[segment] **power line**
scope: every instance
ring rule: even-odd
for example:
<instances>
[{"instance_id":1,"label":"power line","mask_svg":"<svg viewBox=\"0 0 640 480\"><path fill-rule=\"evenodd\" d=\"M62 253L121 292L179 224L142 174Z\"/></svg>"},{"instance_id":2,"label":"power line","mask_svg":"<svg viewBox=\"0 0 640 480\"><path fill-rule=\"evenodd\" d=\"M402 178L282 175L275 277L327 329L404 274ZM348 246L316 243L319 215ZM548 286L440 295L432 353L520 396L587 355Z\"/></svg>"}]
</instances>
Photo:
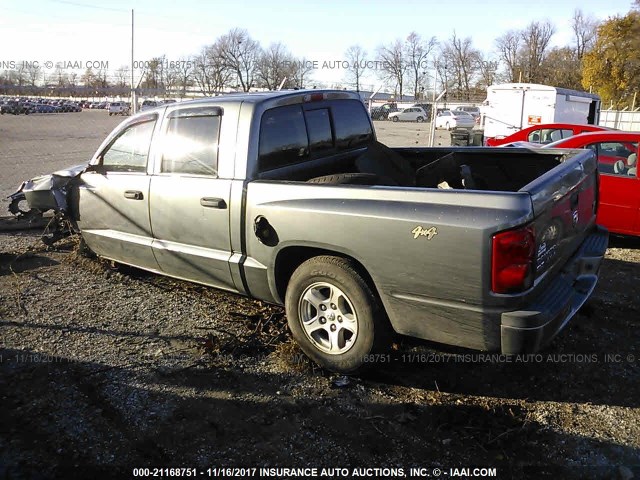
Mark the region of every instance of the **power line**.
<instances>
[{"instance_id":1,"label":"power line","mask_svg":"<svg viewBox=\"0 0 640 480\"><path fill-rule=\"evenodd\" d=\"M109 7L105 7L94 5L87 4L65 0L49 0L54 3L66 4L80 7L89 8L108 11L125 12L131 12L127 9L122 9Z\"/></svg>"}]
</instances>

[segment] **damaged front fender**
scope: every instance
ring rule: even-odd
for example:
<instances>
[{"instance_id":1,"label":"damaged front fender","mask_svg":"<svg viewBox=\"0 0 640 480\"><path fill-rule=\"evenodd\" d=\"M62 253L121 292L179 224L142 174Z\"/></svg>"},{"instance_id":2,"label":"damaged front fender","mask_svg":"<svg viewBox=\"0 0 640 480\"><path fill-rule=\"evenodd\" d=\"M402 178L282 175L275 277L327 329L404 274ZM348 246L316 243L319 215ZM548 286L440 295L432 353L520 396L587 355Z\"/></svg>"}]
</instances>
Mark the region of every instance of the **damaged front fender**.
<instances>
[{"instance_id":1,"label":"damaged front fender","mask_svg":"<svg viewBox=\"0 0 640 480\"><path fill-rule=\"evenodd\" d=\"M48 174L39 176L23 182L17 191L8 197L11 201L8 208L10 213L21 219L31 220L35 217L41 217L45 212L53 210L54 215L50 225L48 234L43 235L42 239L48 246L76 230L73 216L70 211L70 203L69 199L78 178L87 168L89 164L85 163Z\"/></svg>"},{"instance_id":2,"label":"damaged front fender","mask_svg":"<svg viewBox=\"0 0 640 480\"><path fill-rule=\"evenodd\" d=\"M50 174L39 176L24 182L16 192L9 196L11 200L9 207L9 211L15 215L25 214L29 212L20 203L26 201L30 210L36 210L41 213L52 209L56 212L67 213L69 209L68 196L75 182L74 181L82 173L87 170L87 163L57 171Z\"/></svg>"}]
</instances>

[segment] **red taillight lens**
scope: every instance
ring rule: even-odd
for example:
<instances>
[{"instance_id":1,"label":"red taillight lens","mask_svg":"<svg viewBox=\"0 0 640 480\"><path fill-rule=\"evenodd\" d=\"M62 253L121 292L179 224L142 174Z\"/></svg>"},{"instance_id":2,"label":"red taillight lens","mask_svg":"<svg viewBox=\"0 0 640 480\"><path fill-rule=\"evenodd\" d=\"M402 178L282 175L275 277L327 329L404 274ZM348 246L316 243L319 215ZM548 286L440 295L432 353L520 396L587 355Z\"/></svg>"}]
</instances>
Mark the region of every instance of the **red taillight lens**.
<instances>
[{"instance_id":1,"label":"red taillight lens","mask_svg":"<svg viewBox=\"0 0 640 480\"><path fill-rule=\"evenodd\" d=\"M506 231L495 234L492 239L492 292L501 294L523 292L532 286L534 277L535 235L532 227L525 227L520 229Z\"/></svg>"}]
</instances>

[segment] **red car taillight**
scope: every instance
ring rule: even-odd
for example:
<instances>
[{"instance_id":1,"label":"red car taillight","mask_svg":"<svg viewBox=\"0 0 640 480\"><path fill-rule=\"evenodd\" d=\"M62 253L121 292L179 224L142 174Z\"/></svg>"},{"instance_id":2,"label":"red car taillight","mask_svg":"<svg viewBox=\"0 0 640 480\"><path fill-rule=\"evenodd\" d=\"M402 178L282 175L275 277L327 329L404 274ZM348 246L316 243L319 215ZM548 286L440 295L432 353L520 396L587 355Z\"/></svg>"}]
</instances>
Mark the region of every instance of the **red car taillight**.
<instances>
[{"instance_id":1,"label":"red car taillight","mask_svg":"<svg viewBox=\"0 0 640 480\"><path fill-rule=\"evenodd\" d=\"M523 227L518 229L506 231L495 234L492 238L492 265L491 269L492 285L492 292L501 294L522 292L530 288L533 284L535 272L534 266L535 254L535 235L532 227Z\"/></svg>"}]
</instances>

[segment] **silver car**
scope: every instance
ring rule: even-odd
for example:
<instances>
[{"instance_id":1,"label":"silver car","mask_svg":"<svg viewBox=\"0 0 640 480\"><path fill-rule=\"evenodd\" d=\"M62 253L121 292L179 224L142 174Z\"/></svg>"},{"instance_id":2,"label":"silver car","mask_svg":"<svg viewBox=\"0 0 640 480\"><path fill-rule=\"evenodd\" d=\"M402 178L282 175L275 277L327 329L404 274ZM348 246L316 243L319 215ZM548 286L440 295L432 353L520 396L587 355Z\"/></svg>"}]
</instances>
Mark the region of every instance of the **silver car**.
<instances>
[{"instance_id":1,"label":"silver car","mask_svg":"<svg viewBox=\"0 0 640 480\"><path fill-rule=\"evenodd\" d=\"M410 107L397 112L389 113L388 119L395 122L400 121L409 121L416 122L420 123L426 120L427 116L425 112L422 108L418 107Z\"/></svg>"},{"instance_id":2,"label":"silver car","mask_svg":"<svg viewBox=\"0 0 640 480\"><path fill-rule=\"evenodd\" d=\"M446 130L450 130L454 128L465 128L472 129L475 125L475 119L468 113L460 111L443 110L437 114L435 121L435 128L445 128Z\"/></svg>"}]
</instances>

